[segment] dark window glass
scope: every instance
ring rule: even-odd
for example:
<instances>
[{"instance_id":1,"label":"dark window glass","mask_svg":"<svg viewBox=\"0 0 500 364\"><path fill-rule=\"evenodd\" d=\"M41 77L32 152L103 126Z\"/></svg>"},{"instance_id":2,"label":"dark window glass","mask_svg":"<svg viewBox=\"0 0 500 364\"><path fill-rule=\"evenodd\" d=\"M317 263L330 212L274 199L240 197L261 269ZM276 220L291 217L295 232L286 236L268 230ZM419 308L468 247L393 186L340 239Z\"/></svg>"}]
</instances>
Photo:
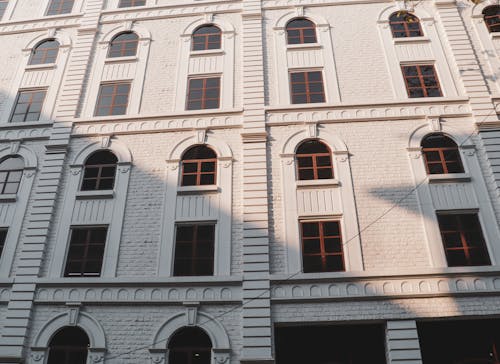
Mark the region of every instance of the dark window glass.
<instances>
[{"instance_id":1,"label":"dark window glass","mask_svg":"<svg viewBox=\"0 0 500 364\"><path fill-rule=\"evenodd\" d=\"M120 0L118 7L120 8L129 7L139 6L143 6L146 4L146 0Z\"/></svg>"},{"instance_id":2,"label":"dark window glass","mask_svg":"<svg viewBox=\"0 0 500 364\"><path fill-rule=\"evenodd\" d=\"M59 49L59 43L55 40L48 40L41 43L33 49L30 60L29 61L29 65L47 64L54 63L56 61Z\"/></svg>"},{"instance_id":3,"label":"dark window glass","mask_svg":"<svg viewBox=\"0 0 500 364\"><path fill-rule=\"evenodd\" d=\"M294 19L288 23L286 27L287 37L287 44L298 44L315 43L317 42L316 35L316 31L315 24L309 20L305 19Z\"/></svg>"},{"instance_id":4,"label":"dark window glass","mask_svg":"<svg viewBox=\"0 0 500 364\"><path fill-rule=\"evenodd\" d=\"M18 94L12 115L11 114L10 122L25 122L38 121L40 118L42 108L46 93L46 90L34 90L30 91L20 91Z\"/></svg>"},{"instance_id":5,"label":"dark window glass","mask_svg":"<svg viewBox=\"0 0 500 364\"><path fill-rule=\"evenodd\" d=\"M472 213L460 214L443 214L441 213L437 215L440 230L445 251L448 264L450 267L457 266L482 266L491 264L487 250L480 223L477 214Z\"/></svg>"},{"instance_id":6,"label":"dark window glass","mask_svg":"<svg viewBox=\"0 0 500 364\"><path fill-rule=\"evenodd\" d=\"M429 135L424 138L421 144L426 168L428 174L464 173L464 170L457 145L451 138L439 133L435 133Z\"/></svg>"},{"instance_id":7,"label":"dark window glass","mask_svg":"<svg viewBox=\"0 0 500 364\"><path fill-rule=\"evenodd\" d=\"M133 32L125 32L127 33L122 33L113 38L110 44L108 55L109 58L123 57L130 56L135 56L137 52L138 42L138 36Z\"/></svg>"},{"instance_id":8,"label":"dark window glass","mask_svg":"<svg viewBox=\"0 0 500 364\"><path fill-rule=\"evenodd\" d=\"M486 7L483 11L484 20L488 29L488 31L492 33L496 32L500 32L500 6L496 5L492 6L490 6Z\"/></svg>"},{"instance_id":9,"label":"dark window glass","mask_svg":"<svg viewBox=\"0 0 500 364\"><path fill-rule=\"evenodd\" d=\"M216 184L216 172L217 156L211 148L203 145L195 146L187 150L182 157L182 169L181 186L213 185Z\"/></svg>"},{"instance_id":10,"label":"dark window glass","mask_svg":"<svg viewBox=\"0 0 500 364\"><path fill-rule=\"evenodd\" d=\"M125 115L127 109L130 89L130 83L121 83L119 84L104 84L100 86L100 90L95 113L95 116Z\"/></svg>"},{"instance_id":11,"label":"dark window glass","mask_svg":"<svg viewBox=\"0 0 500 364\"><path fill-rule=\"evenodd\" d=\"M71 228L71 236L66 263L65 273L65 277L99 277L101 272L107 233L107 227L85 227L81 228Z\"/></svg>"},{"instance_id":12,"label":"dark window glass","mask_svg":"<svg viewBox=\"0 0 500 364\"><path fill-rule=\"evenodd\" d=\"M211 352L212 344L210 339L204 331L197 327L186 327L177 331L173 336L169 342L168 349L169 347L169 363L176 364L211 364Z\"/></svg>"},{"instance_id":13,"label":"dark window glass","mask_svg":"<svg viewBox=\"0 0 500 364\"><path fill-rule=\"evenodd\" d=\"M420 22L418 18L414 15L404 11L399 11L392 14L389 19L390 27L394 38L415 37L423 36Z\"/></svg>"},{"instance_id":14,"label":"dark window glass","mask_svg":"<svg viewBox=\"0 0 500 364\"><path fill-rule=\"evenodd\" d=\"M190 79L189 83L187 99L187 110L214 109L219 108L220 92L220 77L210 78Z\"/></svg>"},{"instance_id":15,"label":"dark window glass","mask_svg":"<svg viewBox=\"0 0 500 364\"><path fill-rule=\"evenodd\" d=\"M107 150L105 151L100 151L93 154L88 158L85 164L81 188L82 191L97 190L113 190L118 160L114 154Z\"/></svg>"},{"instance_id":16,"label":"dark window glass","mask_svg":"<svg viewBox=\"0 0 500 364\"><path fill-rule=\"evenodd\" d=\"M440 97L442 94L436 73L433 65L412 65L410 66L402 66L402 70L407 90L408 96L411 98L426 97Z\"/></svg>"},{"instance_id":17,"label":"dark window glass","mask_svg":"<svg viewBox=\"0 0 500 364\"><path fill-rule=\"evenodd\" d=\"M49 344L49 351L47 364L86 364L87 358L88 348L90 344L89 339L85 332L78 327L65 327L57 332L51 340Z\"/></svg>"},{"instance_id":18,"label":"dark window glass","mask_svg":"<svg viewBox=\"0 0 500 364\"><path fill-rule=\"evenodd\" d=\"M174 264L174 276L204 276L213 275L214 255L214 244L215 224L203 224L201 225L177 225L176 234L175 259Z\"/></svg>"},{"instance_id":19,"label":"dark window glass","mask_svg":"<svg viewBox=\"0 0 500 364\"><path fill-rule=\"evenodd\" d=\"M2 255L2 253L4 248L7 235L8 230L6 229L0 229L0 259Z\"/></svg>"},{"instance_id":20,"label":"dark window glass","mask_svg":"<svg viewBox=\"0 0 500 364\"><path fill-rule=\"evenodd\" d=\"M3 160L0 164L0 194L16 194L18 191L22 176L24 167L24 162L22 158L18 157L9 157Z\"/></svg>"},{"instance_id":21,"label":"dark window glass","mask_svg":"<svg viewBox=\"0 0 500 364\"><path fill-rule=\"evenodd\" d=\"M304 142L298 147L296 152L297 174L297 180L303 180L329 179L333 178L333 168L330 149L322 142L315 140L310 140L305 142Z\"/></svg>"},{"instance_id":22,"label":"dark window glass","mask_svg":"<svg viewBox=\"0 0 500 364\"><path fill-rule=\"evenodd\" d=\"M73 8L74 0L51 0L47 11L47 15L57 15L71 13Z\"/></svg>"},{"instance_id":23,"label":"dark window glass","mask_svg":"<svg viewBox=\"0 0 500 364\"><path fill-rule=\"evenodd\" d=\"M339 221L309 221L305 222L301 222L302 250L303 270L304 273L317 272L325 272L344 271L343 245Z\"/></svg>"},{"instance_id":24,"label":"dark window glass","mask_svg":"<svg viewBox=\"0 0 500 364\"><path fill-rule=\"evenodd\" d=\"M195 51L215 49L221 49L221 29L214 25L205 25L198 28L193 32L192 37L192 50Z\"/></svg>"},{"instance_id":25,"label":"dark window glass","mask_svg":"<svg viewBox=\"0 0 500 364\"><path fill-rule=\"evenodd\" d=\"M321 71L311 71L309 72L298 72L290 73L291 93L292 104L311 103L316 103L325 102L325 98Z\"/></svg>"},{"instance_id":26,"label":"dark window glass","mask_svg":"<svg viewBox=\"0 0 500 364\"><path fill-rule=\"evenodd\" d=\"M0 0L0 19L1 21L4 14L8 4L8 1L2 1Z\"/></svg>"}]
</instances>

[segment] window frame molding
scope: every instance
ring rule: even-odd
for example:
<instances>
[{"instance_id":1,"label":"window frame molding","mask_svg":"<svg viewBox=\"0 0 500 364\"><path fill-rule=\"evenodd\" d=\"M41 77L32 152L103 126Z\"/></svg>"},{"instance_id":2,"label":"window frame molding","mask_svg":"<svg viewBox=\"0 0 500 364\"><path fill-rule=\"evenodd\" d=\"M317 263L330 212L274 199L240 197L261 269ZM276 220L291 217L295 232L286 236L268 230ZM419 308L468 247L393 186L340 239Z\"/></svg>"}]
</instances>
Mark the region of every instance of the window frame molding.
<instances>
[{"instance_id":1,"label":"window frame molding","mask_svg":"<svg viewBox=\"0 0 500 364\"><path fill-rule=\"evenodd\" d=\"M120 8L119 5L120 0L109 0L107 6L106 5L106 10L118 10L118 11L122 10L124 11L134 9L144 9L144 8L157 5L157 0L146 0L145 4L144 6L124 7Z\"/></svg>"},{"instance_id":2,"label":"window frame molding","mask_svg":"<svg viewBox=\"0 0 500 364\"><path fill-rule=\"evenodd\" d=\"M67 184L61 214L61 220L57 229L54 253L49 268L48 276L54 278L64 277L65 264L70 242L71 228L98 225L108 225L108 231L100 278L112 278L116 276L120 243L131 168L132 164L132 156L128 148L122 143L116 140L111 140L110 136L103 136L101 142L95 142L84 147L77 153L69 167ZM84 198L81 197L80 189L85 161L93 153L104 150L108 150L115 154L118 160L114 186L112 194L99 191L84 191ZM110 213L107 218L98 220L74 220L73 211L77 203L82 200L105 200L110 204L109 209ZM66 277L63 279L80 279L77 277Z\"/></svg>"},{"instance_id":3,"label":"window frame molding","mask_svg":"<svg viewBox=\"0 0 500 364\"><path fill-rule=\"evenodd\" d=\"M68 13L62 14L47 15L48 10L51 2L53 0L45 0L41 2L40 11L40 17L46 18L49 17L68 16L80 13L82 11L83 7L84 0L74 0L72 11Z\"/></svg>"}]
</instances>

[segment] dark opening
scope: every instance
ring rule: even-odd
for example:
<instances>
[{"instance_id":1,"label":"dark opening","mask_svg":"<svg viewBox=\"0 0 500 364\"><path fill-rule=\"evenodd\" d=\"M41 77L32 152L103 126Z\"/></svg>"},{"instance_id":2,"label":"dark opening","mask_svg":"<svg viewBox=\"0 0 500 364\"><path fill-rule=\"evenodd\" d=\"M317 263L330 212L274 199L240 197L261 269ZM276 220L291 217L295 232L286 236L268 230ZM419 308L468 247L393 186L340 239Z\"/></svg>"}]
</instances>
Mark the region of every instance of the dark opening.
<instances>
[{"instance_id":1,"label":"dark opening","mask_svg":"<svg viewBox=\"0 0 500 364\"><path fill-rule=\"evenodd\" d=\"M196 327L187 327L181 329L174 334L168 345L169 351L169 364L210 364L211 360L211 354L212 344L210 339L204 331Z\"/></svg>"},{"instance_id":2,"label":"dark opening","mask_svg":"<svg viewBox=\"0 0 500 364\"><path fill-rule=\"evenodd\" d=\"M65 327L56 333L50 342L49 347L49 355L47 364L86 364L87 360L87 355L89 344L89 338L83 330L77 327Z\"/></svg>"}]
</instances>

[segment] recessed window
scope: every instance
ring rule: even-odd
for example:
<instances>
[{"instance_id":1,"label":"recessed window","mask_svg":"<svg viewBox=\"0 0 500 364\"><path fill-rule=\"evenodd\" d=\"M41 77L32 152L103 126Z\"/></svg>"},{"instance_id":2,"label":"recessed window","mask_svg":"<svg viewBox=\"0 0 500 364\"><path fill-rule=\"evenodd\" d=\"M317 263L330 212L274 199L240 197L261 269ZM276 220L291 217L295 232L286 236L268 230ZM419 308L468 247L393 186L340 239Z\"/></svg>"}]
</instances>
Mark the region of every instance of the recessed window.
<instances>
[{"instance_id":1,"label":"recessed window","mask_svg":"<svg viewBox=\"0 0 500 364\"><path fill-rule=\"evenodd\" d=\"M36 46L33 50L29 61L29 65L50 64L56 61L59 50L59 42L53 40L47 40L43 42Z\"/></svg>"},{"instance_id":2,"label":"recessed window","mask_svg":"<svg viewBox=\"0 0 500 364\"><path fill-rule=\"evenodd\" d=\"M214 25L205 25L198 28L193 32L192 37L192 50L195 51L217 49L221 49L221 29Z\"/></svg>"},{"instance_id":3,"label":"recessed window","mask_svg":"<svg viewBox=\"0 0 500 364\"><path fill-rule=\"evenodd\" d=\"M187 110L214 109L219 108L220 98L220 77L213 77L209 78L203 78L189 79L188 95L187 100Z\"/></svg>"},{"instance_id":4,"label":"recessed window","mask_svg":"<svg viewBox=\"0 0 500 364\"><path fill-rule=\"evenodd\" d=\"M419 20L416 16L410 13L403 11L399 11L392 14L389 19L389 22L393 37L395 38L416 37L423 36L422 28Z\"/></svg>"},{"instance_id":5,"label":"recessed window","mask_svg":"<svg viewBox=\"0 0 500 364\"><path fill-rule=\"evenodd\" d=\"M125 32L127 33L122 33L114 37L110 43L108 58L124 57L129 56L135 56L137 52L138 42L138 36L133 32Z\"/></svg>"},{"instance_id":6,"label":"recessed window","mask_svg":"<svg viewBox=\"0 0 500 364\"><path fill-rule=\"evenodd\" d=\"M302 252L303 268L303 273L318 272L332 272L345 270L342 239L340 225L339 221L308 221L306 222L301 222Z\"/></svg>"},{"instance_id":7,"label":"recessed window","mask_svg":"<svg viewBox=\"0 0 500 364\"><path fill-rule=\"evenodd\" d=\"M87 362L88 349L90 345L89 338L83 330L77 326L69 326L63 328L56 333L50 341L49 346L47 364L86 364Z\"/></svg>"},{"instance_id":8,"label":"recessed window","mask_svg":"<svg viewBox=\"0 0 500 364\"><path fill-rule=\"evenodd\" d=\"M484 20L489 32L492 33L496 32L500 32L500 6L496 5L492 5L494 6L489 6L484 9L482 13L483 13Z\"/></svg>"},{"instance_id":9,"label":"recessed window","mask_svg":"<svg viewBox=\"0 0 500 364\"><path fill-rule=\"evenodd\" d=\"M0 21L5 13L8 3L8 1L2 1L0 0Z\"/></svg>"},{"instance_id":10,"label":"recessed window","mask_svg":"<svg viewBox=\"0 0 500 364\"><path fill-rule=\"evenodd\" d=\"M183 154L182 161L182 169L181 186L188 186L211 185L216 184L216 174L217 154L210 148L203 145L198 145L189 149Z\"/></svg>"},{"instance_id":11,"label":"recessed window","mask_svg":"<svg viewBox=\"0 0 500 364\"><path fill-rule=\"evenodd\" d=\"M85 164L81 189L82 191L105 190L113 190L118 160L114 154L107 150L105 151L100 151L93 154L88 158Z\"/></svg>"},{"instance_id":12,"label":"recessed window","mask_svg":"<svg viewBox=\"0 0 500 364\"><path fill-rule=\"evenodd\" d=\"M175 260L174 263L174 276L204 276L213 275L214 267L214 250L215 224L199 224L197 225L177 225L176 230Z\"/></svg>"},{"instance_id":13,"label":"recessed window","mask_svg":"<svg viewBox=\"0 0 500 364\"><path fill-rule=\"evenodd\" d=\"M104 84L100 86L100 88L95 114L95 116L101 116L122 115L126 114L128 103L130 88L130 83L121 83L117 84Z\"/></svg>"},{"instance_id":14,"label":"recessed window","mask_svg":"<svg viewBox=\"0 0 500 364\"><path fill-rule=\"evenodd\" d=\"M143 6L146 4L146 0L120 0L118 7L121 8L128 7Z\"/></svg>"},{"instance_id":15,"label":"recessed window","mask_svg":"<svg viewBox=\"0 0 500 364\"><path fill-rule=\"evenodd\" d=\"M210 364L211 362L212 343L208 335L203 330L198 327L184 327L174 333L168 344L168 350L169 354L168 363L179 364Z\"/></svg>"},{"instance_id":16,"label":"recessed window","mask_svg":"<svg viewBox=\"0 0 500 364\"><path fill-rule=\"evenodd\" d=\"M27 90L25 91L20 91L17 96L15 105L14 110L10 118L10 122L22 122L39 121L43 104L46 94L46 90Z\"/></svg>"},{"instance_id":17,"label":"recessed window","mask_svg":"<svg viewBox=\"0 0 500 364\"><path fill-rule=\"evenodd\" d=\"M309 140L300 144L296 151L297 173L297 178L300 180L308 180L329 179L333 178L333 169L331 152L327 145L317 140Z\"/></svg>"},{"instance_id":18,"label":"recessed window","mask_svg":"<svg viewBox=\"0 0 500 364\"><path fill-rule=\"evenodd\" d=\"M287 44L298 44L317 43L316 32L316 27L314 23L307 19L294 19L289 22L286 27L287 39Z\"/></svg>"},{"instance_id":19,"label":"recessed window","mask_svg":"<svg viewBox=\"0 0 500 364\"><path fill-rule=\"evenodd\" d=\"M18 157L9 157L0 162L0 194L17 194L22 177L24 166L24 162L22 158Z\"/></svg>"},{"instance_id":20,"label":"recessed window","mask_svg":"<svg viewBox=\"0 0 500 364\"><path fill-rule=\"evenodd\" d=\"M4 228L3 228L1 229L0 230L0 259L2 255L2 253L4 248L7 235L8 230Z\"/></svg>"},{"instance_id":21,"label":"recessed window","mask_svg":"<svg viewBox=\"0 0 500 364\"><path fill-rule=\"evenodd\" d=\"M464 173L463 165L460 157L460 153L457 144L452 139L440 133L434 133L427 136L423 139L421 144L422 148L422 152L424 157L427 174Z\"/></svg>"},{"instance_id":22,"label":"recessed window","mask_svg":"<svg viewBox=\"0 0 500 364\"><path fill-rule=\"evenodd\" d=\"M64 276L67 277L99 277L101 273L107 233L107 227L82 227L71 229L71 235Z\"/></svg>"},{"instance_id":23,"label":"recessed window","mask_svg":"<svg viewBox=\"0 0 500 364\"><path fill-rule=\"evenodd\" d=\"M73 8L74 2L74 0L51 0L46 15L58 15L71 13Z\"/></svg>"},{"instance_id":24,"label":"recessed window","mask_svg":"<svg viewBox=\"0 0 500 364\"><path fill-rule=\"evenodd\" d=\"M407 66L402 66L402 70L407 90L408 95L410 98L429 97L440 97L442 94L437 76L433 65L409 65Z\"/></svg>"},{"instance_id":25,"label":"recessed window","mask_svg":"<svg viewBox=\"0 0 500 364\"><path fill-rule=\"evenodd\" d=\"M322 71L310 71L308 72L294 72L290 73L291 93L291 98L292 104L317 103L325 102L325 97L322 76Z\"/></svg>"},{"instance_id":26,"label":"recessed window","mask_svg":"<svg viewBox=\"0 0 500 364\"><path fill-rule=\"evenodd\" d=\"M437 216L447 261L449 267L460 266L482 266L491 264L479 220L477 214L473 213L457 214L452 214L438 213Z\"/></svg>"}]
</instances>

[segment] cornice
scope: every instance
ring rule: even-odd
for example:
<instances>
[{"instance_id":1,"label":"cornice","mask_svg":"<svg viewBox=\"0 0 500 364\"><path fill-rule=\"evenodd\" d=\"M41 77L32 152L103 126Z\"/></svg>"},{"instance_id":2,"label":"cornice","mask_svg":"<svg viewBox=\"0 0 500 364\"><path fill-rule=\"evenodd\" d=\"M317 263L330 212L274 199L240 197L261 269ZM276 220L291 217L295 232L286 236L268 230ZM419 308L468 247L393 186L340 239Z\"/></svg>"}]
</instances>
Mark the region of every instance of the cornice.
<instances>
[{"instance_id":1,"label":"cornice","mask_svg":"<svg viewBox=\"0 0 500 364\"><path fill-rule=\"evenodd\" d=\"M41 31L51 28L59 28L78 27L80 19L83 15L81 12L77 14L63 15L23 20L19 21L1 22L0 25L0 34L6 34L30 32Z\"/></svg>"}]
</instances>

